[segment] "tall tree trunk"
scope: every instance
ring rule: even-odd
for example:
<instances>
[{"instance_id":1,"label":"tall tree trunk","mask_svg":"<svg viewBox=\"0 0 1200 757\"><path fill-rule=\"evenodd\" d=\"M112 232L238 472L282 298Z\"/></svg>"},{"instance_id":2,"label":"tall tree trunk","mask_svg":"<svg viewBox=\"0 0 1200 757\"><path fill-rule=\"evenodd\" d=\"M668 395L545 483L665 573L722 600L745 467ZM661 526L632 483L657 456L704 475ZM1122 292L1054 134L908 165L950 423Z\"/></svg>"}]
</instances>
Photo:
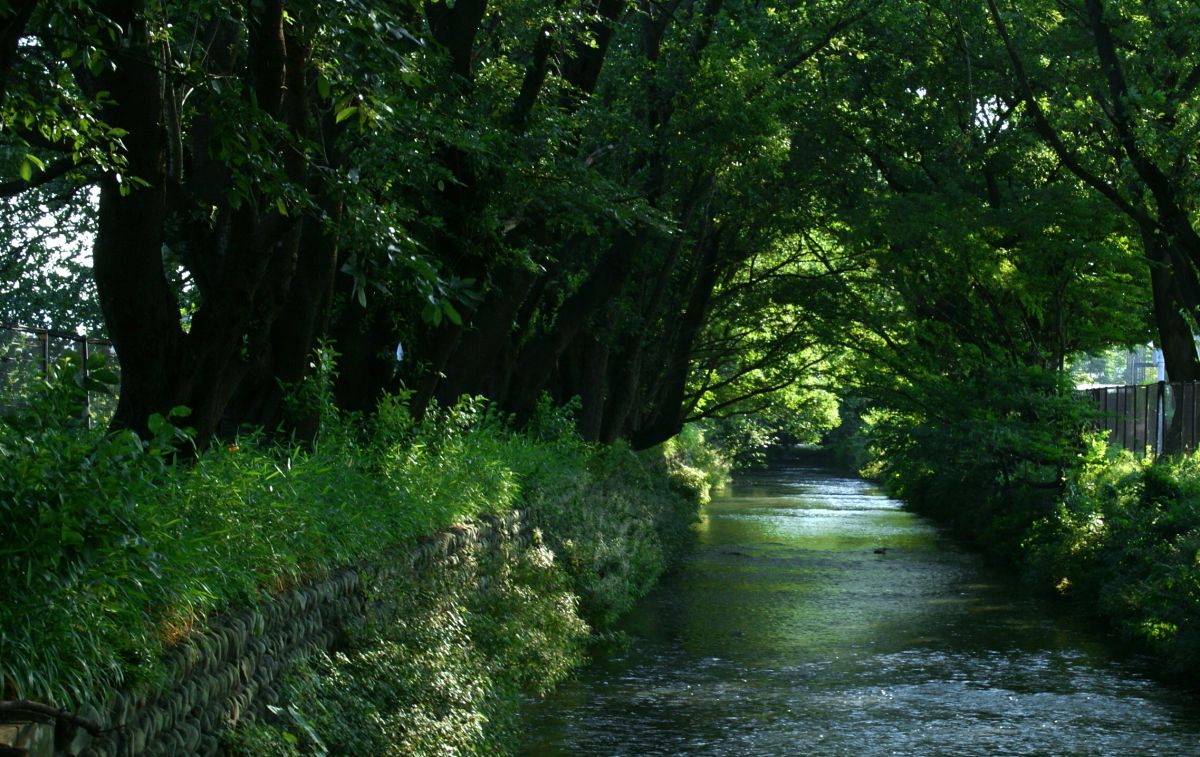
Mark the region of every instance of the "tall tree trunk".
<instances>
[{"instance_id":1,"label":"tall tree trunk","mask_svg":"<svg viewBox=\"0 0 1200 757\"><path fill-rule=\"evenodd\" d=\"M272 432L277 429L303 440L311 440L317 431L316 408L288 407L287 397L311 372L310 368L319 337L325 333L337 267L338 251L337 243L320 219L310 217L305 219L295 274L282 309L270 328L270 346L239 385L225 412L226 420L221 432L227 435L236 431L238 425L248 424ZM336 219L338 212L334 207L329 214Z\"/></svg>"},{"instance_id":2,"label":"tall tree trunk","mask_svg":"<svg viewBox=\"0 0 1200 757\"><path fill-rule=\"evenodd\" d=\"M518 360L518 369L501 404L521 421L529 417L541 392L548 388L559 359L571 344L589 324L594 315L621 291L629 277L633 261L642 245L642 239L622 230L613 241L607 253L592 268L587 278L559 309L552 329L532 339L520 353Z\"/></svg>"},{"instance_id":3,"label":"tall tree trunk","mask_svg":"<svg viewBox=\"0 0 1200 757\"><path fill-rule=\"evenodd\" d=\"M598 441L601 436L605 408L608 400L608 379L611 348L608 339L611 335L611 329L600 329L605 333L599 338L592 336L577 340L574 359L569 363L573 366L575 375L563 401L579 396L580 406L576 416L576 427L581 436L588 441Z\"/></svg>"},{"instance_id":4,"label":"tall tree trunk","mask_svg":"<svg viewBox=\"0 0 1200 757\"><path fill-rule=\"evenodd\" d=\"M681 314L680 325L676 337L668 347L664 367L658 387L648 409L648 415L631 430L631 442L635 449L646 448L662 442L678 434L682 429L686 414L684 405L693 349L705 321L714 290L720 277L722 245L720 232L701 239L701 258L685 311Z\"/></svg>"},{"instance_id":5,"label":"tall tree trunk","mask_svg":"<svg viewBox=\"0 0 1200 757\"><path fill-rule=\"evenodd\" d=\"M107 173L100 181L99 220L93 254L94 276L108 331L122 367L122 387L112 426L146 433L149 415L166 411L179 402L178 386L191 370L182 350L184 336L179 321L179 308L162 268L163 225L166 215L166 152L163 137L160 77L154 57L149 54L149 38L141 3L112 2L99 6L124 31L120 42L110 51L112 66L99 77L98 87L110 94L112 101L103 113L104 122L127 131L124 141L128 161L125 174L148 183L143 187L133 186L115 172Z\"/></svg>"},{"instance_id":6,"label":"tall tree trunk","mask_svg":"<svg viewBox=\"0 0 1200 757\"><path fill-rule=\"evenodd\" d=\"M187 188L172 183L180 174L179 155L168 149L171 88L163 81L158 50L151 41L144 4L112 1L99 7L123 32L109 52L112 63L93 83L113 98L102 114L107 124L125 131L127 165L122 172L147 184L137 187L114 172L101 180L99 224L94 255L95 276L102 307L122 368L122 391L113 425L147 433L149 416L183 404L193 411L187 423L195 428L201 446L216 432L242 379L272 348L270 337L295 277L302 233L299 216L277 210L275 200L254 187L254 197L236 205L227 199L231 188L229 170L209 162L205 128L199 123L199 143L189 144L195 170ZM305 92L308 50L289 35L280 0L269 0L254 7L244 59L230 45L211 63L244 80L253 91L252 103L295 137L302 137L307 111ZM201 298L186 335L180 324L180 306L164 272L163 247L181 242ZM288 180L304 183L307 155L295 144L277 144ZM198 205L213 222L195 223ZM229 32L218 24L213 33Z\"/></svg>"},{"instance_id":7,"label":"tall tree trunk","mask_svg":"<svg viewBox=\"0 0 1200 757\"><path fill-rule=\"evenodd\" d=\"M0 104L4 104L9 74L15 64L18 41L24 34L26 26L37 4L37 0L10 0L0 12Z\"/></svg>"},{"instance_id":8,"label":"tall tree trunk","mask_svg":"<svg viewBox=\"0 0 1200 757\"><path fill-rule=\"evenodd\" d=\"M1153 299L1153 308L1158 335L1159 346L1162 351L1169 381L1173 383L1200 381L1200 360L1191 327L1183 315L1184 307L1178 296L1177 279L1172 269L1173 261L1161 232L1143 229L1142 235L1144 251L1149 265ZM1176 393L1172 392L1163 401L1175 404L1171 425L1163 429L1163 451L1169 455L1183 450L1183 439L1182 435L1184 414L1178 404Z\"/></svg>"},{"instance_id":9,"label":"tall tree trunk","mask_svg":"<svg viewBox=\"0 0 1200 757\"><path fill-rule=\"evenodd\" d=\"M1161 233L1143 230L1142 235L1144 252L1148 262L1152 288L1154 317L1169 379L1173 381L1200 381L1200 360L1190 326L1182 313L1184 304L1178 299L1172 261Z\"/></svg>"}]
</instances>

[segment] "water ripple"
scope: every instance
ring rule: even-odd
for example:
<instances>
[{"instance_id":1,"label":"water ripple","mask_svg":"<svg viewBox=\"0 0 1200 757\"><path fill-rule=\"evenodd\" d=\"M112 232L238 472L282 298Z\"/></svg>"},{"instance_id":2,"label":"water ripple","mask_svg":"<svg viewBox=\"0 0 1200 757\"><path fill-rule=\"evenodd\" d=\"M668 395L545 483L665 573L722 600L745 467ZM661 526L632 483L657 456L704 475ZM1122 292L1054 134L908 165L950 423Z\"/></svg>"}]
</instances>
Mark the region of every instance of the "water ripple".
<instances>
[{"instance_id":1,"label":"water ripple","mask_svg":"<svg viewBox=\"0 0 1200 757\"><path fill-rule=\"evenodd\" d=\"M1162 686L1087 621L1031 598L940 537L936 530L864 482L815 469L791 469L745 477L706 510L697 551L623 622L633 642L626 652L604 656L544 702L529 704L526 754L535 755L1087 755L1200 755L1200 711L1191 695Z\"/></svg>"}]
</instances>

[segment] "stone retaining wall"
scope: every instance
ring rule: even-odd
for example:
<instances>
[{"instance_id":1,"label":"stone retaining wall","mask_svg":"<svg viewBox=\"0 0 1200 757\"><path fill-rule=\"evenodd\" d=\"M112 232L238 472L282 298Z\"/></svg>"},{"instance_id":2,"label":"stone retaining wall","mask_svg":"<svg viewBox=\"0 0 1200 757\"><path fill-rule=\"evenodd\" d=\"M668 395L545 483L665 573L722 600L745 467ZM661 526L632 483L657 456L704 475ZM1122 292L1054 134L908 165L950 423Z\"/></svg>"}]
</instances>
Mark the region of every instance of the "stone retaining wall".
<instances>
[{"instance_id":1,"label":"stone retaining wall","mask_svg":"<svg viewBox=\"0 0 1200 757\"><path fill-rule=\"evenodd\" d=\"M221 751L222 735L239 722L255 718L278 699L277 682L287 663L306 651L335 649L351 628L368 620L371 610L370 596L395 576L458 560L462 553L476 549L489 551L512 541L527 547L532 541L532 530L518 511L455 526L363 566L336 571L322 579L269 597L253 608L213 619L204 632L196 634L167 654L164 664L165 680L157 687L110 692L103 707L82 706L75 715L100 727L97 734L61 719L54 724L17 724L8 731L10 744L27 749L30 757L57 755L111 757L130 755L214 755ZM3 749L5 731L0 731L0 754Z\"/></svg>"}]
</instances>

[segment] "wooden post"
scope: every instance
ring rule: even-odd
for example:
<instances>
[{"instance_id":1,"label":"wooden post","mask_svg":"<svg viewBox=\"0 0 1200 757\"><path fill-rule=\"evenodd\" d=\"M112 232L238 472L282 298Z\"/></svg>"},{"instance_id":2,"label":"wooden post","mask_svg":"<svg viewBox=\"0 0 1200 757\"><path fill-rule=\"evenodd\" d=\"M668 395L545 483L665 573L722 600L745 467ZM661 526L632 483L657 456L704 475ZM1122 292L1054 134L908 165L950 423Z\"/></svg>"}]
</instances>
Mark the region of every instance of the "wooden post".
<instances>
[{"instance_id":1,"label":"wooden post","mask_svg":"<svg viewBox=\"0 0 1200 757\"><path fill-rule=\"evenodd\" d=\"M90 403L91 391L88 387L89 369L89 347L87 335L84 335L79 339L81 360L81 370L84 382L84 395L83 418L85 429L91 429L92 425L90 414Z\"/></svg>"}]
</instances>

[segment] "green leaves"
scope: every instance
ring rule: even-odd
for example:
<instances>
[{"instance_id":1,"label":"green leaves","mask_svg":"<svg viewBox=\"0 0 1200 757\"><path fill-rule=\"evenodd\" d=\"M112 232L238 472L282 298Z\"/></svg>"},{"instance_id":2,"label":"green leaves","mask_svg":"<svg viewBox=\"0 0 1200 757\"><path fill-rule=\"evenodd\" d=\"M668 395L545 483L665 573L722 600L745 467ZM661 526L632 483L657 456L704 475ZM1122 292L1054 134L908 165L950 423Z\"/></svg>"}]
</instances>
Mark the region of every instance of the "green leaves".
<instances>
[{"instance_id":1,"label":"green leaves","mask_svg":"<svg viewBox=\"0 0 1200 757\"><path fill-rule=\"evenodd\" d=\"M1061 504L1035 524L1023 546L1026 569L1041 586L1066 594L1108 616L1124 633L1159 653L1173 670L1187 677L1200 668L1200 637L1191 621L1200 608L1195 588L1200 580L1200 563L1195 559L1200 542L1200 474L1194 457L1160 461L1138 460L1131 453L1110 451L1100 439L1093 439L1083 453L1079 465L1069 474Z\"/></svg>"}]
</instances>

